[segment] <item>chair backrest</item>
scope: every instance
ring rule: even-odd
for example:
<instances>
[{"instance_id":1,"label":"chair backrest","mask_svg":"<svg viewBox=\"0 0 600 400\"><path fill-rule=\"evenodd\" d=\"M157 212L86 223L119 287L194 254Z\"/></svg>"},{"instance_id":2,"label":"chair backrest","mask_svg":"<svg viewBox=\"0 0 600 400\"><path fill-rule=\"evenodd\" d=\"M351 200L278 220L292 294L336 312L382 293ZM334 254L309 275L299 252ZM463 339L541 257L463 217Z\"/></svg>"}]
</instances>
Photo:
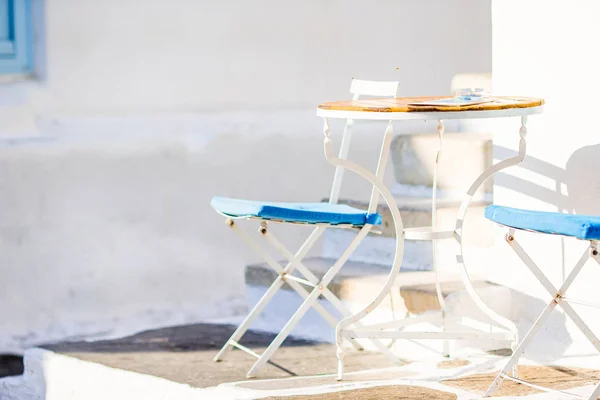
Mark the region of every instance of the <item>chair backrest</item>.
<instances>
[{"instance_id":1,"label":"chair backrest","mask_svg":"<svg viewBox=\"0 0 600 400\"><path fill-rule=\"evenodd\" d=\"M361 80L352 78L350 88L350 92L353 96L353 100L357 100L362 96L392 97L396 97L399 84L397 81L377 81ZM344 168L340 167L336 167L334 178L329 198L330 203L338 203L344 172ZM351 139L351 128L354 120L348 119L345 125L339 153L339 158L346 159L349 151Z\"/></svg>"},{"instance_id":2,"label":"chair backrest","mask_svg":"<svg viewBox=\"0 0 600 400\"><path fill-rule=\"evenodd\" d=\"M360 96L364 95L386 97L396 97L399 84L397 81L375 81L359 80L353 78L350 87L350 93L353 94L356 99Z\"/></svg>"}]
</instances>

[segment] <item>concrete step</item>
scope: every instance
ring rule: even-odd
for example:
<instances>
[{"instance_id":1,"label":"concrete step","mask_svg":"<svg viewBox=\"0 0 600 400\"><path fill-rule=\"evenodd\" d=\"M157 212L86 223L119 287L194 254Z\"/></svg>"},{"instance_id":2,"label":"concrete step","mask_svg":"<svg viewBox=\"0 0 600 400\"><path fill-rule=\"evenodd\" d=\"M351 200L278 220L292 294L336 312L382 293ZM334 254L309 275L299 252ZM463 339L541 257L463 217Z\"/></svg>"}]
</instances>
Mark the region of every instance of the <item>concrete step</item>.
<instances>
[{"instance_id":1,"label":"concrete step","mask_svg":"<svg viewBox=\"0 0 600 400\"><path fill-rule=\"evenodd\" d=\"M439 310L440 306L435 289L435 274L431 271L401 271L392 289L390 299L383 302L378 309L369 316L369 322L375 323L387 320L404 318L409 314L413 315L431 311ZM356 262L347 262L328 287L354 313L368 304L380 291L388 276L390 270L379 265ZM269 332L278 332L302 302L301 297L287 285L284 285L261 316L254 327ZM249 308L252 308L275 279L276 275L268 265L260 263L247 266L245 274ZM315 310L310 310L293 332L298 337L329 342L334 341L334 331ZM459 298L462 303L471 301L465 296L461 296L465 291L461 281L457 275L443 274L440 279L444 298L450 299L454 297ZM303 263L320 279L336 260L318 257L305 259ZM475 287L484 290L495 287L492 283L472 277ZM319 302L334 315L341 316L325 299L320 299Z\"/></svg>"},{"instance_id":2,"label":"concrete step","mask_svg":"<svg viewBox=\"0 0 600 400\"><path fill-rule=\"evenodd\" d=\"M462 132L445 132L439 161L438 176L438 185L440 189L464 191L481 173L492 164L492 135L488 133ZM400 184L432 187L433 174L439 143L438 135L432 134L415 134L396 136L393 141L391 154L396 182ZM493 182L489 181L483 185L482 191L492 192Z\"/></svg>"},{"instance_id":3,"label":"concrete step","mask_svg":"<svg viewBox=\"0 0 600 400\"><path fill-rule=\"evenodd\" d=\"M352 283L362 278L366 278L374 276L387 276L389 269L379 265L356 262L347 262L329 285L329 289L338 297L344 297L352 294ZM277 275L273 269L265 263L259 263L246 266L245 272L245 281L246 285L261 287L267 288L276 279ZM320 257L304 258L303 263L317 278L321 279L327 271L336 260ZM294 290L288 285L284 285L285 290ZM305 278L296 271L293 275L299 277ZM283 261L279 264L286 265Z\"/></svg>"},{"instance_id":4,"label":"concrete step","mask_svg":"<svg viewBox=\"0 0 600 400\"><path fill-rule=\"evenodd\" d=\"M404 228L408 228L426 226L431 226L432 214L430 197L414 197L404 196L396 199L401 216ZM461 199L438 199L437 204L437 226L440 228L452 229L460 206ZM468 216L469 220L469 226L465 226L465 229L475 230L479 231L480 227L478 223L485 220L483 214L486 207L491 204L491 201L483 200L478 200L472 202L469 208ZM385 204L378 204L377 211L382 217L382 224L379 230L387 237L394 237L393 221L389 207ZM364 202L344 199L341 199L339 203L365 210L368 208L368 204ZM479 234L477 238L481 245L491 245L492 236L481 238ZM323 199L324 203L329 199Z\"/></svg>"},{"instance_id":5,"label":"concrete step","mask_svg":"<svg viewBox=\"0 0 600 400\"><path fill-rule=\"evenodd\" d=\"M382 265L387 267L391 266L395 253L395 237L391 213L387 205L380 204L377 211L382 217L382 225L378 227L382 234L378 235L373 234L368 236L351 256L350 261ZM479 252L493 245L493 232L492 225L484 216L485 207L491 203L483 200L472 202L465 221L463 236L463 243L466 252ZM397 199L404 228L431 226L431 199L427 198L404 197ZM431 241L405 241L402 269L416 271L431 270L433 266L433 247ZM324 232L321 256L334 259L339 258L357 233L352 231L336 229L331 229ZM437 213L437 229L454 229L456 216L458 212L460 201L451 199L443 199L438 202ZM445 266L449 268L454 264L454 240L438 241L438 259L441 267ZM365 209L369 206L363 202L341 199L340 203L347 204L361 209Z\"/></svg>"},{"instance_id":6,"label":"concrete step","mask_svg":"<svg viewBox=\"0 0 600 400\"><path fill-rule=\"evenodd\" d=\"M404 301L406 310L412 314L421 314L428 311L440 310L441 308L436 289L435 278L435 274L431 271L426 272L413 273L418 276L411 282L403 282L402 278L406 278L407 274L400 276L397 284L399 287L400 295ZM464 292L465 290L463 283L458 277L442 277L440 286L443 298L445 299L454 294ZM482 289L494 286L495 284L479 279L472 282L475 289Z\"/></svg>"},{"instance_id":7,"label":"concrete step","mask_svg":"<svg viewBox=\"0 0 600 400\"><path fill-rule=\"evenodd\" d=\"M395 238L387 235L368 235L361 243L350 257L351 262L365 263L385 267L388 271L392 264L396 249L396 242ZM402 269L406 271L426 271L432 269L433 261L433 248L431 242L425 241L404 241L404 254L402 262ZM356 235L356 232L345 230L336 230L332 229L326 231L323 235L323 244L321 250L321 256L330 259L335 259L339 258L349 245Z\"/></svg>"}]
</instances>

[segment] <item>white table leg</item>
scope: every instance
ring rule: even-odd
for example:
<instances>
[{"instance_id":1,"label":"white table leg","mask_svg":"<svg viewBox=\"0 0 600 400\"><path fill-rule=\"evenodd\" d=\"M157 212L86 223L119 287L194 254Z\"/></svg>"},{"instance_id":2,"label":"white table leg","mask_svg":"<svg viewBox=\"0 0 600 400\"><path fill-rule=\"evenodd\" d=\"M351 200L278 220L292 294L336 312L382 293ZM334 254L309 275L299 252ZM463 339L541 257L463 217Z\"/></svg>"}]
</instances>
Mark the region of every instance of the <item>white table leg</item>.
<instances>
[{"instance_id":1,"label":"white table leg","mask_svg":"<svg viewBox=\"0 0 600 400\"><path fill-rule=\"evenodd\" d=\"M495 174L504 169L518 164L522 162L526 154L526 143L527 127L526 129L527 116L522 116L521 120L519 150L519 155L502 161L485 170L476 180L471 186L461 204L458 212L454 236L458 244L456 258L463 283L469 295L481 311L492 320L515 334L515 339L512 344L516 343L517 328L513 322L501 316L487 306L475 290L468 273L464 258L463 239L463 228L464 222L468 208L474 196L480 187L491 177Z\"/></svg>"},{"instance_id":2,"label":"white table leg","mask_svg":"<svg viewBox=\"0 0 600 400\"><path fill-rule=\"evenodd\" d=\"M432 225L430 233L411 232L411 236L418 240L435 240L453 237L459 243L456 258L461 277L468 294L480 310L493 321L508 330L508 335L488 332L481 335L465 331L458 331L434 333L430 332L414 332L414 338L437 338L445 340L449 338L487 337L497 340L510 338L515 346L517 342L517 330L515 325L509 320L501 316L489 308L475 290L464 262L462 236L465 216L473 197L482 184L499 171L522 162L526 152L526 115L521 120L519 154L515 157L499 162L482 173L470 187L460 206L454 231L444 232L435 231L437 208L435 190L432 199ZM351 337L359 334L359 329L346 329L351 325L362 319L376 308L384 299L395 282L399 272L404 248L403 243L405 235L399 211L395 200L380 178L364 168L351 162L335 157L332 150L329 125L325 117L324 129L325 139L325 155L327 160L337 167L342 167L356 173L370 182L388 205L392 214L396 236L396 252L394 262L388 278L381 291L369 305L357 313L340 321L336 330L336 339L338 346L338 379L342 379L343 371L343 351L341 344L344 337ZM383 333L375 331L362 330L359 337L395 337L413 337L406 332L389 332ZM436 276L436 291L440 299L440 304L445 312L445 306L437 270L437 261L434 257ZM441 141L444 131L443 123L439 121L438 126L438 134ZM390 144L386 141L391 130L386 130L382 152ZM437 189L437 170L434 177L434 190ZM441 149L441 145L436 160L436 168L439 161ZM386 329L381 324L377 324L377 330ZM448 347L446 343L443 350L448 354ZM446 316L443 311L443 320Z\"/></svg>"},{"instance_id":3,"label":"white table leg","mask_svg":"<svg viewBox=\"0 0 600 400\"><path fill-rule=\"evenodd\" d=\"M437 221L437 194L438 182L439 164L443 141L443 136L445 129L442 120L438 120L437 132L439 142L435 160L434 168L432 194L432 212L431 217L432 227L432 231L436 231ZM437 240L432 238L432 255L433 267L435 275L435 284L436 292L442 315L442 331L446 331L446 306L444 297L442 292L441 283L437 258ZM445 339L443 341L443 355L448 357L450 352L449 345L449 340Z\"/></svg>"},{"instance_id":4,"label":"white table leg","mask_svg":"<svg viewBox=\"0 0 600 400\"><path fill-rule=\"evenodd\" d=\"M375 309L385 298L388 294L398 275L403 255L404 245L404 233L401 216L394 198L387 187L383 183L383 176L392 138L392 122L388 124L385 132L376 175L365 168L354 163L334 156L331 140L331 133L328 121L324 117L324 133L325 137L324 146L325 156L328 162L338 167L344 168L361 176L373 186L369 208L370 213L376 210L379 195L383 198L391 211L396 237L396 251L392 267L387 280L379 294L364 308L357 313L340 321L336 329L336 336L338 363L338 379L342 379L343 373L343 349L342 344L343 340L342 331L359 321Z\"/></svg>"}]
</instances>

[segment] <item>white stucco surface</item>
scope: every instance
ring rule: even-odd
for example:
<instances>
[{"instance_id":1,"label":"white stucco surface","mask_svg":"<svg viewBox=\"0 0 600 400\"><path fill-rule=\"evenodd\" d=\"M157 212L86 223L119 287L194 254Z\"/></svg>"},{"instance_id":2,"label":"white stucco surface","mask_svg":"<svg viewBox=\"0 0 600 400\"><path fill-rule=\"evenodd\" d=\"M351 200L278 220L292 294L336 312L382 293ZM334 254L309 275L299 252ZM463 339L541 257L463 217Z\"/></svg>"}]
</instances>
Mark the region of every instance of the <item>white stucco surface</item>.
<instances>
[{"instance_id":1,"label":"white stucco surface","mask_svg":"<svg viewBox=\"0 0 600 400\"><path fill-rule=\"evenodd\" d=\"M172 111L281 110L297 107L309 107L346 92L351 78L400 80L401 93L408 95L434 95L448 92L452 78L457 74L490 72L489 3L472 0L437 1L429 5L410 1L380 2L376 6L358 1L283 3L273 0L246 1L234 0L216 2L185 0L166 2L159 0L145 1L142 9L136 0L112 0L97 2L66 0L48 2L33 0L43 6L45 30L38 35L46 48L37 63L44 79L18 88L3 87L0 96L13 104L13 109L4 108L1 119L4 127L34 127L41 116L52 118L59 114L140 113L149 114Z\"/></svg>"},{"instance_id":2,"label":"white stucco surface","mask_svg":"<svg viewBox=\"0 0 600 400\"><path fill-rule=\"evenodd\" d=\"M594 18L600 11L600 5L593 1L558 2L502 0L493 2L492 10L493 26L493 87L497 94L517 94L539 97L546 99L545 114L529 118L528 155L522 167L508 170L495 180L494 203L538 210L600 215L600 179L597 172L600 165L600 142L598 132L596 95L600 88L600 82L597 78L600 62L591 49L596 47L598 28ZM559 285L583 252L586 243L576 240L523 233L516 237L555 285ZM486 273L496 281L515 289L538 300L529 307L522 306L522 315L530 314L529 318L534 319L549 300L547 293L502 240L503 231L498 230L495 259L500 261L488 265ZM559 356L565 352L584 353L594 351L577 329L561 312L556 312L551 325L545 330L561 343L557 351L549 351L548 356ZM597 288L600 277L600 267L591 260L566 295L600 304L600 293ZM502 159L517 152L519 121L514 120L499 126L494 141L495 158ZM600 333L600 321L597 310L575 306L596 333ZM559 30L556 25L557 19L563 21Z\"/></svg>"},{"instance_id":3,"label":"white stucco surface","mask_svg":"<svg viewBox=\"0 0 600 400\"><path fill-rule=\"evenodd\" d=\"M433 3L402 1L373 3L353 1L283 3L271 0L214 2L185 0L169 1L121 1L33 0L38 78L24 80L1 77L0 92L0 352L17 351L48 340L123 334L146 328L201 320L244 312L243 266L257 258L243 247L208 205L212 194L281 200L319 200L327 196L332 172L322 157L321 121L313 114L319 102L347 97L350 78L400 80L400 95L448 94L454 75L490 72L489 3L476 0L437 1ZM380 138L358 128L351 155L374 167ZM356 179L350 180L343 196L360 199L368 197L368 185ZM432 132L433 126L422 123L395 129L399 132ZM293 247L306 232L293 229L284 241Z\"/></svg>"}]
</instances>

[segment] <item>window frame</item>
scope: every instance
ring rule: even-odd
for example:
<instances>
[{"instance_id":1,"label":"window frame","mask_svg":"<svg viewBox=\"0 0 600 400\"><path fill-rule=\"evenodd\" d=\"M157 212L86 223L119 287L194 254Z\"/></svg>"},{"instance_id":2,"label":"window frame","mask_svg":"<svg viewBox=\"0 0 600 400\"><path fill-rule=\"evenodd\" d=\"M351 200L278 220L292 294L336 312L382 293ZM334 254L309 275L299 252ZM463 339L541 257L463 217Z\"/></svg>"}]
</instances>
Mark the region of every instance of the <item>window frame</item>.
<instances>
[{"instance_id":1,"label":"window frame","mask_svg":"<svg viewBox=\"0 0 600 400\"><path fill-rule=\"evenodd\" d=\"M31 13L31 0L6 0L8 7L8 11L5 17L8 25L8 37L4 39L0 39L0 75L7 74L30 74L33 70L32 28Z\"/></svg>"}]
</instances>

